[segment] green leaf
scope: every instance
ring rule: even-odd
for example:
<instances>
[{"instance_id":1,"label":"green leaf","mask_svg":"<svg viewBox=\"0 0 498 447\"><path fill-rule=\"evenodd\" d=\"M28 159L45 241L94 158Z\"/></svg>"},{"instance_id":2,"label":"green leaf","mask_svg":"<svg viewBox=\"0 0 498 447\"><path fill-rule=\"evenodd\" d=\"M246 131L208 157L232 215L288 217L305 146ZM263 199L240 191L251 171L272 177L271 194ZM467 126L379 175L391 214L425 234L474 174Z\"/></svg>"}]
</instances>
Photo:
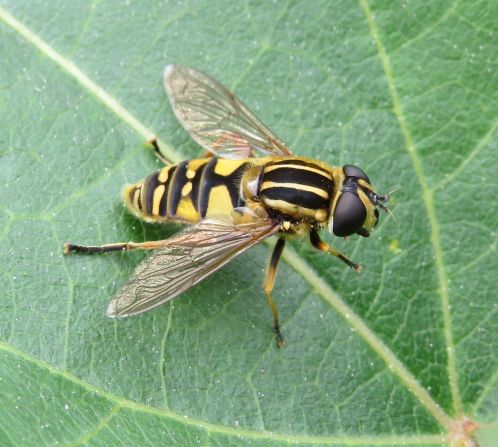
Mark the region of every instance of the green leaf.
<instances>
[{"instance_id":1,"label":"green leaf","mask_svg":"<svg viewBox=\"0 0 498 447\"><path fill-rule=\"evenodd\" d=\"M0 306L0 446L8 445L319 445L470 445L475 427L483 445L492 446L498 420L498 320L496 300L498 192L496 153L498 149L497 2L298 2L136 2L20 2L3 0L0 7L2 56L0 75L1 263L3 291ZM179 227L146 225L125 212L119 193L126 183L140 180L159 166L144 142L156 132L172 160L197 156L201 152L178 125L163 93L161 74L167 62L191 65L210 73L232 89L298 154L336 165L352 163L363 167L381 193L400 185L391 202L398 224L386 215L371 238L333 242L364 267L360 276L324 254L313 252L305 241L296 241L280 267L275 293L288 346L282 350L275 348L270 317L260 286L269 249L266 244L256 247L171 304L138 317L116 321L103 315L108 302L144 255L138 253L63 257L63 242L98 243L165 238Z\"/></svg>"}]
</instances>

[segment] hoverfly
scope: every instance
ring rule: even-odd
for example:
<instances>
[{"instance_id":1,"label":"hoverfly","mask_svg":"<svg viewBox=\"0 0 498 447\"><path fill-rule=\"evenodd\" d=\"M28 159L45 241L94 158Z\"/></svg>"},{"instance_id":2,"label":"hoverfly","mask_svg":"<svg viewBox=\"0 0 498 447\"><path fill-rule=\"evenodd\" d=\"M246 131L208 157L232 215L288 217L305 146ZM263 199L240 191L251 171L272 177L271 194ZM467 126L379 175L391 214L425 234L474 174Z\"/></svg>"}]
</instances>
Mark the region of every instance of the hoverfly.
<instances>
[{"instance_id":1,"label":"hoverfly","mask_svg":"<svg viewBox=\"0 0 498 447\"><path fill-rule=\"evenodd\" d=\"M128 209L139 218L149 222L178 221L193 224L166 240L157 241L118 243L96 246L65 244L65 253L77 252L88 253L141 249L157 250L137 267L128 283L112 298L107 310L109 317L126 317L148 311L172 299L201 281L241 253L272 235L278 235L263 285L263 289L273 316L273 325L279 347L284 345L276 306L272 298L277 266L282 253L287 235L309 235L311 244L317 249L335 256L357 271L361 267L320 239L319 230L326 228L336 236L346 237L355 233L367 238L378 222L379 210L388 211L383 204L389 197L375 192L366 173L356 166L331 167L319 161L293 155L289 148L266 127L239 99L214 79L195 69L178 65L167 65L164 74L164 84L171 105L178 119L193 139L208 151L202 158L187 160L175 165L169 164L153 141L157 155L167 165L138 183L124 188L124 200Z\"/></svg>"}]
</instances>

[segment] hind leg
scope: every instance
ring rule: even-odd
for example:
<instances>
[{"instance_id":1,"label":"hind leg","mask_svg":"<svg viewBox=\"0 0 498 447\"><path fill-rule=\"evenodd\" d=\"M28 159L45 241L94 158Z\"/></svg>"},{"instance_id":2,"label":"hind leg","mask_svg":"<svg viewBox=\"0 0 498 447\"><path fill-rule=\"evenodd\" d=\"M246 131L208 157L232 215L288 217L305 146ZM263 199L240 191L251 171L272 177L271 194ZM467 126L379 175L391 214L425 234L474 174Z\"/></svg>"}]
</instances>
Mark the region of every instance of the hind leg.
<instances>
[{"instance_id":1,"label":"hind leg","mask_svg":"<svg viewBox=\"0 0 498 447\"><path fill-rule=\"evenodd\" d=\"M64 254L68 255L72 253L84 253L89 254L102 253L116 251L129 251L138 249L147 250L154 250L163 247L166 241L164 240L157 241L151 241L140 243L129 242L125 243L114 243L97 246L86 246L67 243L64 244Z\"/></svg>"}]
</instances>

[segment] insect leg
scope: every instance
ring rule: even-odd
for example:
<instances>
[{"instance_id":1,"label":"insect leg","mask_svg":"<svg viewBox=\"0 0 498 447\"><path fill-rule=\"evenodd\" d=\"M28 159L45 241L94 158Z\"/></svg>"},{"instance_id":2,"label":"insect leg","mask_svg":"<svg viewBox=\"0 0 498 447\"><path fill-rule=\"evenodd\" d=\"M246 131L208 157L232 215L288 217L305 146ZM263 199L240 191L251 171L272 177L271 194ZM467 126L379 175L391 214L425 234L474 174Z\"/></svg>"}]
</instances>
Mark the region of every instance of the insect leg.
<instances>
[{"instance_id":1,"label":"insect leg","mask_svg":"<svg viewBox=\"0 0 498 447\"><path fill-rule=\"evenodd\" d=\"M335 249L325 242L321 240L320 236L316 230L312 229L310 232L310 240L313 246L319 250L330 254L337 257L344 262L350 267L357 271L357 272L361 271L361 266L355 263L348 258L343 254Z\"/></svg>"},{"instance_id":2,"label":"insect leg","mask_svg":"<svg viewBox=\"0 0 498 447\"><path fill-rule=\"evenodd\" d=\"M276 277L276 272L277 266L285 245L285 240L282 236L277 242L274 248L269 266L267 271L265 280L263 285L263 289L266 295L267 301L273 316L274 330L276 334L277 343L280 348L285 345L285 340L280 331L278 312L275 304L271 296L271 293L273 289Z\"/></svg>"},{"instance_id":3,"label":"insect leg","mask_svg":"<svg viewBox=\"0 0 498 447\"><path fill-rule=\"evenodd\" d=\"M68 254L76 252L92 254L95 253L101 253L115 251L128 251L138 249L147 250L151 250L160 248L164 246L165 240L160 240L158 241L151 241L140 243L129 242L127 243L116 243L108 244L97 246L83 246L66 243L64 245L64 254L68 255Z\"/></svg>"},{"instance_id":4,"label":"insect leg","mask_svg":"<svg viewBox=\"0 0 498 447\"><path fill-rule=\"evenodd\" d=\"M156 138L155 137L150 140L149 141L148 143L152 145L155 153L156 157L167 166L173 164L172 162L167 159L167 158L162 152L159 146Z\"/></svg>"}]
</instances>

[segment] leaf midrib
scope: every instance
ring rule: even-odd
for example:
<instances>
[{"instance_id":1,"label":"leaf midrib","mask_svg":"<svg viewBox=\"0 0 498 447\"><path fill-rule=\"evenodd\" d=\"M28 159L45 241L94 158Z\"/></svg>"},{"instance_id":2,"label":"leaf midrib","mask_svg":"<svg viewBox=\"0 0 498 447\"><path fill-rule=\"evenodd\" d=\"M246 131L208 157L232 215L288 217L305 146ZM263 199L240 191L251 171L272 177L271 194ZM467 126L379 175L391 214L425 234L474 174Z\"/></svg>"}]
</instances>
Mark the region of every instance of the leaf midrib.
<instances>
[{"instance_id":1,"label":"leaf midrib","mask_svg":"<svg viewBox=\"0 0 498 447\"><path fill-rule=\"evenodd\" d=\"M365 324L325 282L318 289L315 282L321 279L314 271L293 252L289 250L284 255L284 259L309 282L312 287L350 324L357 329L359 333L374 350L389 366L402 382L419 400L440 424L450 431L452 420L428 393L395 355ZM72 62L65 58L26 26L0 7L0 18L8 25L62 68L115 114L146 139L154 138L154 133L144 125L101 87L94 82ZM392 75L388 76L390 69L389 61L386 66L383 59L384 69L388 68L386 75L391 81L389 87L395 108L405 139L409 153L414 154L414 146L403 116L395 87L392 83ZM431 239L439 256L441 263L438 267L438 275L440 282L440 294L442 291L441 282L447 283L442 262L442 253L439 241L439 234L436 230L437 237ZM183 158L165 142L160 140L159 142L163 151L171 161L177 162ZM366 0L359 0L366 14L373 35L371 21L376 30L376 26L371 15L369 7ZM419 164L421 185L426 193L430 195L418 158L414 157L414 165ZM432 214L431 229L437 229L437 223L432 203L426 203L427 212ZM152 408L120 399L115 396L113 400L117 402L128 402L128 408ZM166 414L179 416L175 413L164 410ZM102 395L111 395L105 391L101 391ZM383 49L376 31L377 40ZM447 328L452 326L445 325L445 333ZM379 55L383 60L382 55L379 49ZM440 247L437 251L435 243ZM241 433L237 428L236 433ZM4 347L9 345L0 344Z\"/></svg>"}]
</instances>

